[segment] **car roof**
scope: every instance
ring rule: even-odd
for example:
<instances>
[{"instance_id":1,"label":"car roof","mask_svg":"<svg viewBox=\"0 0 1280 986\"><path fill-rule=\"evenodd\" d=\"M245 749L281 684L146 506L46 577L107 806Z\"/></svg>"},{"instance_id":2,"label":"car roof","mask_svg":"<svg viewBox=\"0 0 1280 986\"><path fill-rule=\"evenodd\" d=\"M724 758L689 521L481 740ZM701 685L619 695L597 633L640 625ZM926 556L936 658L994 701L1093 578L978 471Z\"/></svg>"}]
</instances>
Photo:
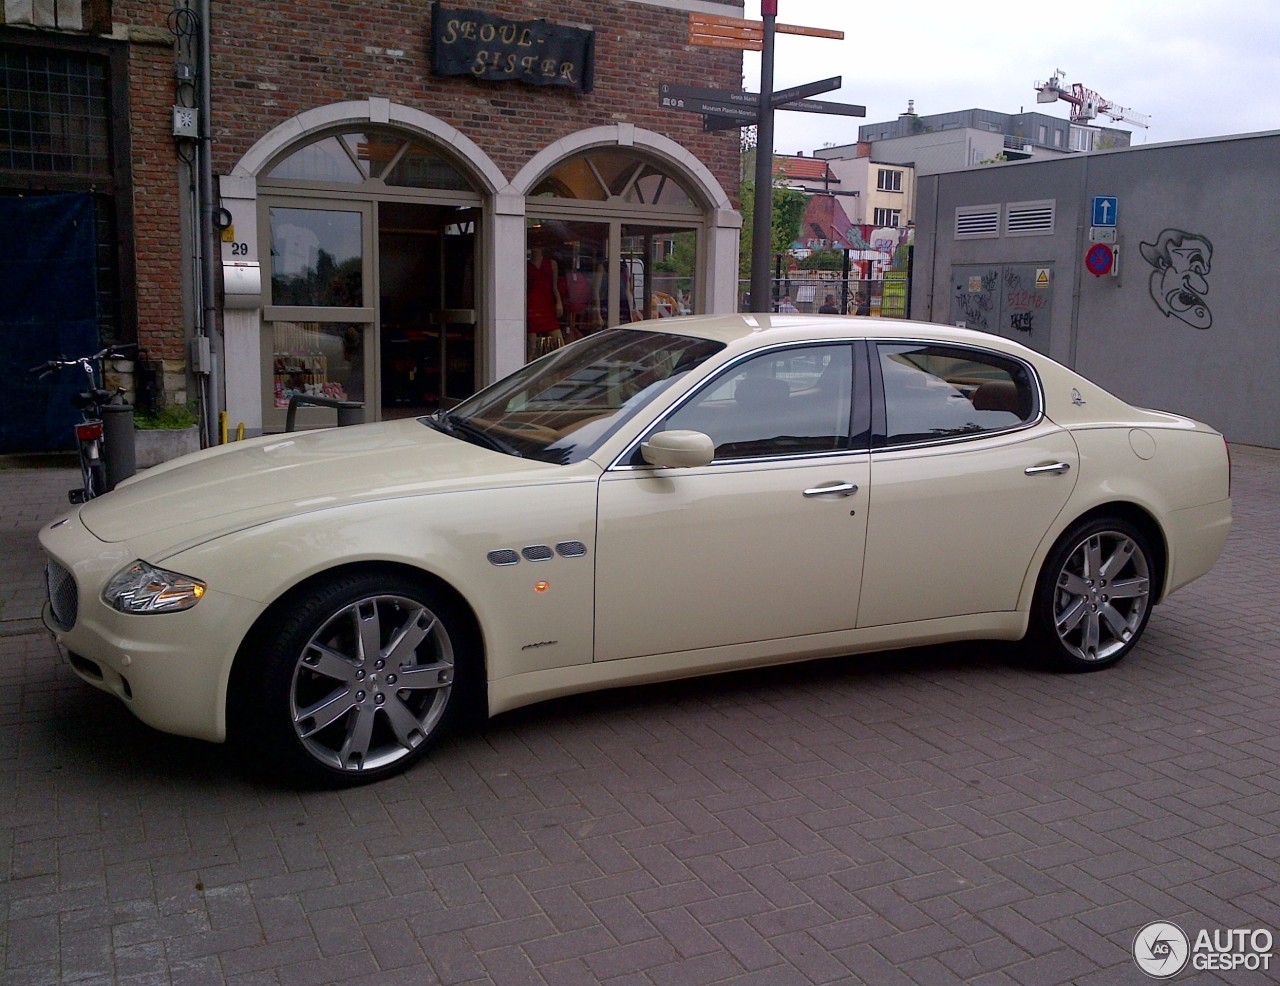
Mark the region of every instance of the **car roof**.
<instances>
[{"instance_id":1,"label":"car roof","mask_svg":"<svg viewBox=\"0 0 1280 986\"><path fill-rule=\"evenodd\" d=\"M743 313L724 315L685 316L628 324L627 328L671 333L709 339L742 348L805 340L863 338L917 340L931 340L981 346L1028 356L1035 355L1019 343L989 333L946 325L919 321L863 316Z\"/></svg>"}]
</instances>

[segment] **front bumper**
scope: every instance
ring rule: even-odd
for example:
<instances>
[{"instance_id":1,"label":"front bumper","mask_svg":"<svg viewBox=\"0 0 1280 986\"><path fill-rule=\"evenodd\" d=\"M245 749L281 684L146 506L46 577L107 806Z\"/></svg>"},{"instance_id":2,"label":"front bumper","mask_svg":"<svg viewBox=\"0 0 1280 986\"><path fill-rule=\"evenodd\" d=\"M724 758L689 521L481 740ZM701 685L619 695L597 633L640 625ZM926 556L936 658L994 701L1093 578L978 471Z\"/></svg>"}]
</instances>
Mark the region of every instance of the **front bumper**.
<instances>
[{"instance_id":1,"label":"front bumper","mask_svg":"<svg viewBox=\"0 0 1280 986\"><path fill-rule=\"evenodd\" d=\"M162 731L217 742L226 739L225 713L228 678L238 645L262 609L259 605L211 588L194 608L175 613L123 614L102 602L101 592L108 579L135 558L128 544L109 544L94 537L74 516L42 530L40 539L47 556L73 578L77 595L73 623L68 626L65 606L55 615L48 601L41 616L71 667L82 680L120 699L138 719Z\"/></svg>"}]
</instances>

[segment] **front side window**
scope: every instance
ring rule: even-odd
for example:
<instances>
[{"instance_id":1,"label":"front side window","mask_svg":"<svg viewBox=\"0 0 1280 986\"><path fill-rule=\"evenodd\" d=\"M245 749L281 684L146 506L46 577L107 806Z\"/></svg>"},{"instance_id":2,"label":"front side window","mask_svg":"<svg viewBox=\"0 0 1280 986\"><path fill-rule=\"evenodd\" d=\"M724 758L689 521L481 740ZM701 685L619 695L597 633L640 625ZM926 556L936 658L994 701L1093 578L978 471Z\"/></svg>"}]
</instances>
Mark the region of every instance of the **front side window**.
<instances>
[{"instance_id":1,"label":"front side window","mask_svg":"<svg viewBox=\"0 0 1280 986\"><path fill-rule=\"evenodd\" d=\"M607 438L684 375L724 347L722 343L695 337L627 329L614 329L599 332L550 353L463 402L455 410L421 420L455 436L510 454L560 464L578 462L592 454Z\"/></svg>"},{"instance_id":2,"label":"front side window","mask_svg":"<svg viewBox=\"0 0 1280 986\"><path fill-rule=\"evenodd\" d=\"M716 378L665 420L660 430L694 430L711 436L717 460L726 460L846 451L852 447L851 424L853 382L852 346L844 345L802 347L771 352L746 360Z\"/></svg>"},{"instance_id":3,"label":"front side window","mask_svg":"<svg viewBox=\"0 0 1280 986\"><path fill-rule=\"evenodd\" d=\"M884 432L877 440L878 445L908 444L974 436L1019 427L1036 419L1039 412L1038 390L1029 367L1019 361L993 352L928 344L883 344L877 346L884 391Z\"/></svg>"}]
</instances>

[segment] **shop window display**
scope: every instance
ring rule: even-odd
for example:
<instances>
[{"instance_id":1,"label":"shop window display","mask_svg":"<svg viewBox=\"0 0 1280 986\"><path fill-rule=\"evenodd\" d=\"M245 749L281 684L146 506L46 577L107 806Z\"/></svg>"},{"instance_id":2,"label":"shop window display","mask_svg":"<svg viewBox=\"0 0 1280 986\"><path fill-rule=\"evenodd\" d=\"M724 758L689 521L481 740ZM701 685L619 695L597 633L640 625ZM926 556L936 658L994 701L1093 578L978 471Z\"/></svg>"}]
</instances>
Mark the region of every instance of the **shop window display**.
<instances>
[{"instance_id":1,"label":"shop window display","mask_svg":"<svg viewBox=\"0 0 1280 986\"><path fill-rule=\"evenodd\" d=\"M697 230L657 226L538 218L528 220L526 260L526 318L529 360L598 330L639 320L690 314L696 310ZM616 259L610 262L610 226L618 229Z\"/></svg>"},{"instance_id":2,"label":"shop window display","mask_svg":"<svg viewBox=\"0 0 1280 986\"><path fill-rule=\"evenodd\" d=\"M273 324L273 400L275 409L286 409L294 395L320 396L341 400L363 401L365 397L364 374L364 328L357 324L278 321Z\"/></svg>"}]
</instances>

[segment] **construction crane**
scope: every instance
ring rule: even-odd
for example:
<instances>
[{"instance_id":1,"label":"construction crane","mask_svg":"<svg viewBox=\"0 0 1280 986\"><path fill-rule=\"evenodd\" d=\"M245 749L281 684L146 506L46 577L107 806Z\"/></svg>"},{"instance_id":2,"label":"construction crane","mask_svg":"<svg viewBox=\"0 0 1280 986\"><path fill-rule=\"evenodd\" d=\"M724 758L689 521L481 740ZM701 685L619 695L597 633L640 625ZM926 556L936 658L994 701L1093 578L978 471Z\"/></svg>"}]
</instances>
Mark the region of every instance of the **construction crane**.
<instances>
[{"instance_id":1,"label":"construction crane","mask_svg":"<svg viewBox=\"0 0 1280 986\"><path fill-rule=\"evenodd\" d=\"M1062 69L1056 69L1054 75L1047 81L1036 81L1037 103L1050 103L1060 99L1072 103L1071 122L1085 123L1094 120L1100 113L1117 122L1123 121L1144 128L1149 128L1149 116L1115 104L1079 83L1072 84L1069 89L1064 87Z\"/></svg>"}]
</instances>

